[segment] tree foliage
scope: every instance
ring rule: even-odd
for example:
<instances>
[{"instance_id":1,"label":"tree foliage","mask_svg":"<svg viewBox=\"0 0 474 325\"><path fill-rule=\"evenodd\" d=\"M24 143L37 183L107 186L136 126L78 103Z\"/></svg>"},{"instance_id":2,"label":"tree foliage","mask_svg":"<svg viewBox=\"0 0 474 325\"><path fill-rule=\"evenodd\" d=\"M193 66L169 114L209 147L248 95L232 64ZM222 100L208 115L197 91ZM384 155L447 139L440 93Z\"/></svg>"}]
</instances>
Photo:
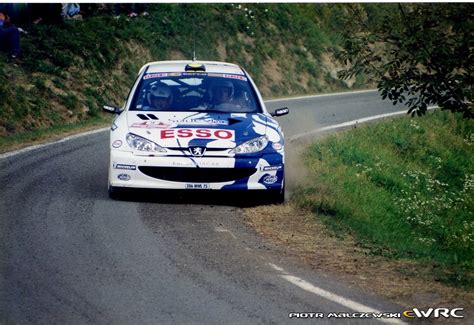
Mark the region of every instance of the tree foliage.
<instances>
[{"instance_id":1,"label":"tree foliage","mask_svg":"<svg viewBox=\"0 0 474 325\"><path fill-rule=\"evenodd\" d=\"M365 73L378 82L379 91L384 99L387 98L395 104L399 102L408 106L408 113L421 115L425 114L429 105L437 105L443 109L462 113L465 118L474 118L473 103L473 59L474 5L470 3L404 3L400 4L352 4L347 7L345 22L345 45L340 57L350 67L339 74L343 78L349 78L358 73Z\"/></svg>"}]
</instances>

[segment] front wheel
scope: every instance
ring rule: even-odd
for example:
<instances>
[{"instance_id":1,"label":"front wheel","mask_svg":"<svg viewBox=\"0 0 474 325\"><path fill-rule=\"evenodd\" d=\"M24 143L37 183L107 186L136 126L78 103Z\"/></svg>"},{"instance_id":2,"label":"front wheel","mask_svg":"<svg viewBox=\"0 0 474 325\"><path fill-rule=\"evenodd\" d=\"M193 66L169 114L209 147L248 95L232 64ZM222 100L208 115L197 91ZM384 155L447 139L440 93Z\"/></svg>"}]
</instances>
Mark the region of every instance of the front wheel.
<instances>
[{"instance_id":1,"label":"front wheel","mask_svg":"<svg viewBox=\"0 0 474 325\"><path fill-rule=\"evenodd\" d=\"M110 185L108 187L108 194L111 199L116 200L120 200L121 198L121 189Z\"/></svg>"},{"instance_id":2,"label":"front wheel","mask_svg":"<svg viewBox=\"0 0 474 325\"><path fill-rule=\"evenodd\" d=\"M285 199L285 188L283 185L283 188L278 190L269 190L268 194L268 198L270 202L276 204L280 204L284 203Z\"/></svg>"}]
</instances>

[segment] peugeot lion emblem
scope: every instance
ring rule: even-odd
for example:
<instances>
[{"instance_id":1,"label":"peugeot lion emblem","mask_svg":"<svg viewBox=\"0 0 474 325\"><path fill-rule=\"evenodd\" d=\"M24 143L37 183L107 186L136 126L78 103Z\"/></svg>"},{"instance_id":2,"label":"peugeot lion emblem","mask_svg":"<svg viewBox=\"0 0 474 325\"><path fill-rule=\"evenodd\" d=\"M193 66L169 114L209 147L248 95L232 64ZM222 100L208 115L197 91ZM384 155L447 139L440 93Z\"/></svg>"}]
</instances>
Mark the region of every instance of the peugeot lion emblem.
<instances>
[{"instance_id":1,"label":"peugeot lion emblem","mask_svg":"<svg viewBox=\"0 0 474 325\"><path fill-rule=\"evenodd\" d=\"M190 154L196 157L200 157L204 155L206 148L204 147L190 147L189 150Z\"/></svg>"}]
</instances>

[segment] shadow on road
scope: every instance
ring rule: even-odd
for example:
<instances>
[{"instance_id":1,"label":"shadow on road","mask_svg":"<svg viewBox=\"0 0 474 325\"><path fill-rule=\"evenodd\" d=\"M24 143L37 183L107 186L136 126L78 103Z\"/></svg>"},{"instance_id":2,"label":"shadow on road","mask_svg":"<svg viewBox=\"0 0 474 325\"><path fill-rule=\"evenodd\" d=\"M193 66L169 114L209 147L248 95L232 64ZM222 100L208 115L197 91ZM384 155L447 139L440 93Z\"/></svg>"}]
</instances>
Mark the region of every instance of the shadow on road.
<instances>
[{"instance_id":1,"label":"shadow on road","mask_svg":"<svg viewBox=\"0 0 474 325\"><path fill-rule=\"evenodd\" d=\"M190 190L166 190L122 189L117 199L123 201L141 202L165 204L172 204L181 205L185 204L208 205L224 206L247 207L252 207L260 205L275 204L275 201L263 191L259 192L255 191L246 192L236 191L212 191L200 190L196 191Z\"/></svg>"}]
</instances>

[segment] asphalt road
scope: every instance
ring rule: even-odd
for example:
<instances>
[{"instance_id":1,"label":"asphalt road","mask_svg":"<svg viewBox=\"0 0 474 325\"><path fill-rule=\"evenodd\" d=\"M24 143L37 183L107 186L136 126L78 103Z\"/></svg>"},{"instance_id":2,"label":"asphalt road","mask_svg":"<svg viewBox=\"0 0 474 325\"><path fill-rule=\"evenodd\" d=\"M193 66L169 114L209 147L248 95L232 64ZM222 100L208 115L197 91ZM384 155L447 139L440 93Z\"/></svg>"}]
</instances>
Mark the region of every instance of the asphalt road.
<instances>
[{"instance_id":1,"label":"asphalt road","mask_svg":"<svg viewBox=\"0 0 474 325\"><path fill-rule=\"evenodd\" d=\"M285 256L285 248L273 245L261 238L243 221L239 199L190 195L157 197L153 192L145 198L135 197L128 201L113 201L107 197L108 132L101 132L0 159L0 179L2 186L0 200L0 323L97 324L249 324L298 322L287 315L292 312L364 312L370 310L401 312L403 307L357 290L328 275L315 273L296 260ZM291 110L290 115L280 118L287 137L322 127L355 119L402 109L382 101L375 92L275 101L268 104L270 108L288 106ZM317 323L329 322L326 317Z\"/></svg>"}]
</instances>

